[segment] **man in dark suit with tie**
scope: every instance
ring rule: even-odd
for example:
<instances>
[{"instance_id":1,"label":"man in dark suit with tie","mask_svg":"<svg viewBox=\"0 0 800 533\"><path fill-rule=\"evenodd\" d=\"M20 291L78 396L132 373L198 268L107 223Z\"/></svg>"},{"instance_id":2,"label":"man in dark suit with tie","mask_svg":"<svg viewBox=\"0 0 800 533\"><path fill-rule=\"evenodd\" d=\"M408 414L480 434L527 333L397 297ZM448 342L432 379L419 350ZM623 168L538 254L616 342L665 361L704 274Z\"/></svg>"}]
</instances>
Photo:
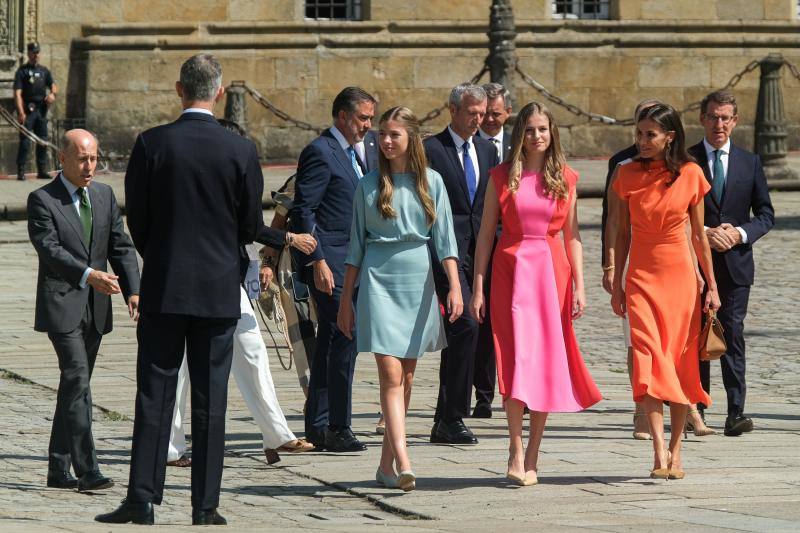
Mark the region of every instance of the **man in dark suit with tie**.
<instances>
[{"instance_id":1,"label":"man in dark suit with tie","mask_svg":"<svg viewBox=\"0 0 800 533\"><path fill-rule=\"evenodd\" d=\"M34 330L47 333L55 349L60 369L60 378L49 446L47 487L76 488L82 492L112 487L113 481L100 473L91 430L92 412L90 381L102 337L112 330L112 309L110 295L123 293L132 318L138 317L139 270L134 248L125 230L112 188L104 183L92 183L97 162L98 144L96 138L86 130L70 130L62 137L59 155L63 170L54 180L29 194L27 207L29 236L39 258ZM108 262L115 274L106 273ZM70 474L70 467L74 468L77 480Z\"/></svg>"},{"instance_id":2,"label":"man in dark suit with tie","mask_svg":"<svg viewBox=\"0 0 800 533\"><path fill-rule=\"evenodd\" d=\"M137 390L129 485L126 499L116 511L95 517L100 522L153 524L153 505L162 502L171 419L176 395L177 375L186 349L192 392L192 524L225 524L224 518L217 512L223 464L228 379L231 366L234 328L240 315L240 244L250 243L263 225L261 207L264 182L254 143L221 127L212 114L213 106L223 95L221 66L213 56L199 53L183 63L176 87L184 111L177 121L148 130L137 136L125 177L128 222L133 240L143 260L140 318L138 328Z\"/></svg>"},{"instance_id":3,"label":"man in dark suit with tie","mask_svg":"<svg viewBox=\"0 0 800 533\"><path fill-rule=\"evenodd\" d=\"M338 328L336 322L344 276L345 261L351 228L353 198L357 184L366 172L377 168L377 141L370 129L375 112L375 99L359 87L346 87L335 97L332 107L333 125L303 149L298 163L294 202L290 217L290 229L297 233L312 233L318 242L317 248L309 255L294 251L296 264L301 266L301 276L309 285L317 309L318 323L316 350L313 356L305 416L306 439L317 447L336 452L361 451L367 448L355 436L351 430L352 384L357 352L355 339L346 338Z\"/></svg>"},{"instance_id":4,"label":"man in dark suit with tie","mask_svg":"<svg viewBox=\"0 0 800 533\"><path fill-rule=\"evenodd\" d=\"M487 306L485 324L479 327L479 336L475 356L475 365L473 379L473 384L475 391L475 404L471 417L476 418L491 418L492 414L491 406L493 401L496 383L496 365L493 341L487 301ZM482 86L487 95L487 109L480 126L478 136L492 143L497 153L498 163L504 161L510 151L511 131L505 125L512 111L510 92L502 84L491 82ZM491 269L486 274L487 284L487 293L490 292ZM498 236L501 231L498 224Z\"/></svg>"},{"instance_id":5,"label":"man in dark suit with tie","mask_svg":"<svg viewBox=\"0 0 800 533\"><path fill-rule=\"evenodd\" d=\"M482 86L487 95L487 110L479 129L479 135L493 144L497 152L499 162L504 161L510 151L511 131L504 126L512 112L510 92L502 84L491 82Z\"/></svg>"},{"instance_id":6,"label":"man in dark suit with tie","mask_svg":"<svg viewBox=\"0 0 800 533\"><path fill-rule=\"evenodd\" d=\"M736 99L731 92L717 91L708 95L702 100L700 120L705 132L704 140L688 150L702 167L711 185L711 190L704 199L706 232L711 246L715 277L722 305L717 315L723 326L727 349L721 360L723 381L727 394L727 415L724 432L725 436L737 436L753 430L753 421L744 414L746 388L745 375L745 343L743 331L750 289L754 281L754 264L751 246L774 226L774 212L761 162L758 156L732 144L730 136L738 121ZM710 366L708 362L701 362L701 380L706 391L710 390Z\"/></svg>"},{"instance_id":7,"label":"man in dark suit with tie","mask_svg":"<svg viewBox=\"0 0 800 533\"><path fill-rule=\"evenodd\" d=\"M484 197L490 169L498 164L497 152L491 143L476 134L486 111L487 94L481 86L465 83L454 87L449 97L450 125L437 135L427 138L424 143L429 166L442 175L450 201L459 255L459 276L464 301L471 300L473 275L473 258L483 210ZM477 439L462 420L469 415L469 411L477 350L493 351L493 344L478 347L479 337L491 341L491 331L481 334L480 329L490 327L486 321L480 326L472 316L466 313L453 323L445 323L448 347L441 351L440 388L430 442L457 444L477 444ZM434 279L440 299L444 302L450 286L438 259L433 257Z\"/></svg>"}]
</instances>

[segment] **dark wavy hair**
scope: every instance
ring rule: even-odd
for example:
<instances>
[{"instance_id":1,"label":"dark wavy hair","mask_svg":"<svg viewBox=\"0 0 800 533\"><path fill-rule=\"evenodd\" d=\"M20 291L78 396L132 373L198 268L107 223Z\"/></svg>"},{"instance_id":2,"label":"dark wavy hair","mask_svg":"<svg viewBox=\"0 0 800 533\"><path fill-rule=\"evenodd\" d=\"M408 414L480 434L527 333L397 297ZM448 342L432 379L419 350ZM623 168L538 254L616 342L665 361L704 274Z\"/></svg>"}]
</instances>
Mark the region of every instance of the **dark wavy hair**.
<instances>
[{"instance_id":1,"label":"dark wavy hair","mask_svg":"<svg viewBox=\"0 0 800 533\"><path fill-rule=\"evenodd\" d=\"M640 111L637 119L637 123L647 119L654 121L664 132L674 132L674 139L667 144L664 155L665 164L671 174L671 178L667 180L667 187L671 186L679 177L683 165L689 162L696 162L694 158L689 154L686 148L685 133L679 113L670 104L658 103ZM643 165L647 162L642 159Z\"/></svg>"}]
</instances>

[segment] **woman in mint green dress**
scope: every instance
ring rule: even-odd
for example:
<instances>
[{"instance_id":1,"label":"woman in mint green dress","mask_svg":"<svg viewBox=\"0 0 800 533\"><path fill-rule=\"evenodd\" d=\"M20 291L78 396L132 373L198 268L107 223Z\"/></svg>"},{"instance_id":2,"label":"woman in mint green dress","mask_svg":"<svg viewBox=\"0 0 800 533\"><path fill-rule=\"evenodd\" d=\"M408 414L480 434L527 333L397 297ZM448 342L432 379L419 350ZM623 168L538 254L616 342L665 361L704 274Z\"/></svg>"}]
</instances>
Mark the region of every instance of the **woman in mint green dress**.
<instances>
[{"instance_id":1,"label":"woman in mint green dress","mask_svg":"<svg viewBox=\"0 0 800 533\"><path fill-rule=\"evenodd\" d=\"M438 351L446 346L443 322L434 288L429 241L440 258L451 285L445 306L451 323L461 315L463 305L457 273L457 250L449 201L441 176L428 168L416 118L407 107L395 107L383 113L379 125L379 169L364 176L357 187L354 198L353 218L344 284L338 316L338 326L346 336L351 337L355 326L358 352L374 352L379 372L381 407L386 423L380 464L375 479L381 485L406 491L415 489L415 479L406 450L405 415L407 408L404 387L410 389L417 360L425 351ZM355 285L359 286L355 314L351 302Z\"/></svg>"}]
</instances>

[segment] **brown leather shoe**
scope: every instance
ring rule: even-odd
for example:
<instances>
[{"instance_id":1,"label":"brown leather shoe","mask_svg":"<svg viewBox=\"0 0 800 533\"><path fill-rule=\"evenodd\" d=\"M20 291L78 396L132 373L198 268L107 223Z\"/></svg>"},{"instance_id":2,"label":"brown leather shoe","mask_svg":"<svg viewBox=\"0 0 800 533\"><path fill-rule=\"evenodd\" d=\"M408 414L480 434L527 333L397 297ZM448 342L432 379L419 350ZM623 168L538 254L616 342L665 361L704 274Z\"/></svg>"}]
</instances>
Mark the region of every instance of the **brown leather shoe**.
<instances>
[{"instance_id":1,"label":"brown leather shoe","mask_svg":"<svg viewBox=\"0 0 800 533\"><path fill-rule=\"evenodd\" d=\"M299 438L292 440L285 443L278 448L277 451L292 453L299 453L313 451L315 448L314 444L311 443L302 438Z\"/></svg>"},{"instance_id":2,"label":"brown leather shoe","mask_svg":"<svg viewBox=\"0 0 800 533\"><path fill-rule=\"evenodd\" d=\"M178 459L173 461L169 461L165 464L168 466L177 467L190 467L192 463L191 459L184 455Z\"/></svg>"}]
</instances>

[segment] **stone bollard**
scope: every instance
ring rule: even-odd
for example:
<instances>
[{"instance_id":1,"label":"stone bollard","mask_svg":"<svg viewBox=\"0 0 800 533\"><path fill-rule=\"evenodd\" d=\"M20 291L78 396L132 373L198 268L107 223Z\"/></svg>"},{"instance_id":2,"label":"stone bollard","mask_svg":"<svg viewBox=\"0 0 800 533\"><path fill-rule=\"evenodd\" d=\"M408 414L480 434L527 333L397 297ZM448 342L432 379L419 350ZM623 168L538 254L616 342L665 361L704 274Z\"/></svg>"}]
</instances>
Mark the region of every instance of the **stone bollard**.
<instances>
[{"instance_id":1,"label":"stone bollard","mask_svg":"<svg viewBox=\"0 0 800 533\"><path fill-rule=\"evenodd\" d=\"M246 96L247 92L244 86L245 81L232 81L230 85L226 90L227 95L224 114L225 119L235 122L246 131L247 129L247 120Z\"/></svg>"},{"instance_id":2,"label":"stone bollard","mask_svg":"<svg viewBox=\"0 0 800 533\"><path fill-rule=\"evenodd\" d=\"M765 174L768 180L798 179L798 174L788 166L786 157L787 153L787 132L781 84L781 69L785 61L781 54L770 54L761 61L760 66L761 71L755 128L755 149L762 159Z\"/></svg>"},{"instance_id":3,"label":"stone bollard","mask_svg":"<svg viewBox=\"0 0 800 533\"><path fill-rule=\"evenodd\" d=\"M516 65L515 44L516 34L513 10L510 0L493 0L490 10L489 51L488 63L491 81L502 85L511 92L513 101L513 76Z\"/></svg>"}]
</instances>

